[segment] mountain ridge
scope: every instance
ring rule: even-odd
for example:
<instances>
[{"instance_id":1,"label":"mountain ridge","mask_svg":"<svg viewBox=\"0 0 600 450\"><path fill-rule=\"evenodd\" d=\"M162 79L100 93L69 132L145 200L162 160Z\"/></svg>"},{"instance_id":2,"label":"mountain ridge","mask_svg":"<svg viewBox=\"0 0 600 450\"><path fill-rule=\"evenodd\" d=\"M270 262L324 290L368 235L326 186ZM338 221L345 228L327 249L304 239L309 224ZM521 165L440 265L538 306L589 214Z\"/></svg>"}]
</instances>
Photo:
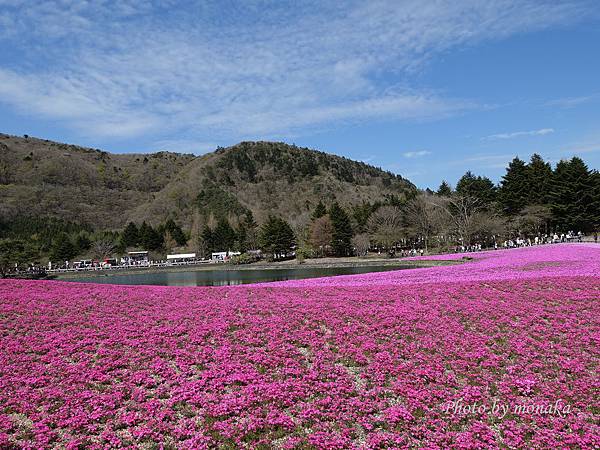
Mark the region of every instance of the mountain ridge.
<instances>
[{"instance_id":1,"label":"mountain ridge","mask_svg":"<svg viewBox=\"0 0 600 450\"><path fill-rule=\"evenodd\" d=\"M214 216L223 215L233 218L249 210L261 221L269 214L277 214L292 222L306 220L319 200L330 202L336 200L345 205L379 201L386 196L404 197L416 189L414 185L399 175L345 157L280 142L247 141L198 156L164 151L153 153L114 153L26 136L22 137L0 134L0 221L25 216L48 216L108 229L122 228L128 221L158 223L170 217L188 227L195 213Z\"/></svg>"}]
</instances>

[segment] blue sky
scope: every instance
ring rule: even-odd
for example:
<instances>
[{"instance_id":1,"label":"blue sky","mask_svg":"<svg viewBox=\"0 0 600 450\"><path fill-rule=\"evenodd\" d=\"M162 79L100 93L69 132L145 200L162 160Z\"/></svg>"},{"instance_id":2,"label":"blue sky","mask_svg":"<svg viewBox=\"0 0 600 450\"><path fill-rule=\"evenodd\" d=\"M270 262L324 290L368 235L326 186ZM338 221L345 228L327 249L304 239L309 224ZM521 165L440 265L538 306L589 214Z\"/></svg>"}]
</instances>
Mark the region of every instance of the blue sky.
<instances>
[{"instance_id":1,"label":"blue sky","mask_svg":"<svg viewBox=\"0 0 600 450\"><path fill-rule=\"evenodd\" d=\"M474 0L334 1L273 2L265 0L228 1L122 0L118 2L73 0L36 1L0 0L0 133L26 134L118 152L170 150L199 154L244 140L281 140L359 159L406 176L421 187L437 187L443 178L453 184L468 169L498 181L508 161L516 155L526 159L535 151L553 162L574 155L582 156L592 168L600 168L600 7L594 0Z\"/></svg>"}]
</instances>

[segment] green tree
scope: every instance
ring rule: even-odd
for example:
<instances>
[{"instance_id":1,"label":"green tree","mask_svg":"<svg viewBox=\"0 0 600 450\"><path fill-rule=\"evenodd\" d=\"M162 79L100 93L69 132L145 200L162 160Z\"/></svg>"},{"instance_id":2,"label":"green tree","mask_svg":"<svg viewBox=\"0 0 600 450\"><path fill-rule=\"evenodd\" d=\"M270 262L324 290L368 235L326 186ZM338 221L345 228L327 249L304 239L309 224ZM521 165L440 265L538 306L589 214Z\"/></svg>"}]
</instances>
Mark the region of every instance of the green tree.
<instances>
[{"instance_id":1,"label":"green tree","mask_svg":"<svg viewBox=\"0 0 600 450\"><path fill-rule=\"evenodd\" d=\"M562 231L591 231L594 227L594 205L595 201L594 194L594 176L582 159L574 157L568 161L563 160L558 163L555 170L553 186L550 195L550 206L552 211L554 224Z\"/></svg>"},{"instance_id":2,"label":"green tree","mask_svg":"<svg viewBox=\"0 0 600 450\"><path fill-rule=\"evenodd\" d=\"M22 268L27 263L37 256L37 252L31 244L21 239L0 239L0 276L4 277L16 268Z\"/></svg>"},{"instance_id":3,"label":"green tree","mask_svg":"<svg viewBox=\"0 0 600 450\"><path fill-rule=\"evenodd\" d=\"M175 223L171 218L165 222L164 226L164 230L163 234L169 233L171 238L173 239L178 246L183 246L187 244L187 239L181 227Z\"/></svg>"},{"instance_id":4,"label":"green tree","mask_svg":"<svg viewBox=\"0 0 600 450\"><path fill-rule=\"evenodd\" d=\"M597 234L600 229L600 172L594 171L591 176L593 195L593 200L590 206L593 227L593 231Z\"/></svg>"},{"instance_id":5,"label":"green tree","mask_svg":"<svg viewBox=\"0 0 600 450\"><path fill-rule=\"evenodd\" d=\"M533 154L527 167L528 177L528 187L527 203L530 205L547 205L550 200L550 193L553 181L553 171L551 165L543 160L541 156L537 154Z\"/></svg>"},{"instance_id":6,"label":"green tree","mask_svg":"<svg viewBox=\"0 0 600 450\"><path fill-rule=\"evenodd\" d=\"M205 225L202 231L201 235L201 239L204 244L207 256L210 256L211 253L215 251L215 242L213 232L211 228L207 225Z\"/></svg>"},{"instance_id":7,"label":"green tree","mask_svg":"<svg viewBox=\"0 0 600 450\"><path fill-rule=\"evenodd\" d=\"M333 253L337 256L349 256L352 251L352 245L351 241L353 236L353 232L350 219L345 210L336 202L330 207L329 216L333 226L332 241L332 247Z\"/></svg>"},{"instance_id":8,"label":"green tree","mask_svg":"<svg viewBox=\"0 0 600 450\"><path fill-rule=\"evenodd\" d=\"M139 242L141 246L148 250L156 250L162 247L163 243L163 236L159 232L149 225L144 221L139 229Z\"/></svg>"},{"instance_id":9,"label":"green tree","mask_svg":"<svg viewBox=\"0 0 600 450\"><path fill-rule=\"evenodd\" d=\"M315 220L324 216L327 214L327 210L325 206L321 200L320 200L312 214L311 219Z\"/></svg>"},{"instance_id":10,"label":"green tree","mask_svg":"<svg viewBox=\"0 0 600 450\"><path fill-rule=\"evenodd\" d=\"M244 216L240 223L238 227L237 233L237 246L241 252L245 252L250 249L255 249L257 245L257 224L254 219L252 212L248 211Z\"/></svg>"},{"instance_id":11,"label":"green tree","mask_svg":"<svg viewBox=\"0 0 600 450\"><path fill-rule=\"evenodd\" d=\"M90 249L92 244L91 240L89 238L86 234L82 233L81 233L76 236L75 241L75 246L78 253L80 253Z\"/></svg>"},{"instance_id":12,"label":"green tree","mask_svg":"<svg viewBox=\"0 0 600 450\"><path fill-rule=\"evenodd\" d=\"M437 195L447 197L451 196L453 192L451 186L444 179L440 185L437 191L436 190Z\"/></svg>"},{"instance_id":13,"label":"green tree","mask_svg":"<svg viewBox=\"0 0 600 450\"><path fill-rule=\"evenodd\" d=\"M140 236L138 228L133 222L129 222L125 228L122 234L121 239L122 244L126 247L133 247L138 245L140 240Z\"/></svg>"},{"instance_id":14,"label":"green tree","mask_svg":"<svg viewBox=\"0 0 600 450\"><path fill-rule=\"evenodd\" d=\"M496 200L496 188L493 182L488 177L475 176L471 171L467 171L456 184L456 193L460 195L467 196L477 199L484 209L490 209Z\"/></svg>"},{"instance_id":15,"label":"green tree","mask_svg":"<svg viewBox=\"0 0 600 450\"><path fill-rule=\"evenodd\" d=\"M76 248L69 237L66 233L60 233L55 239L52 246L50 254L50 260L62 264L63 262L71 260L77 253L77 249Z\"/></svg>"},{"instance_id":16,"label":"green tree","mask_svg":"<svg viewBox=\"0 0 600 450\"><path fill-rule=\"evenodd\" d=\"M295 244L295 236L293 231L289 224L284 220L278 217L270 215L265 223L260 230L259 242L262 250L272 255L274 259L278 259L280 255L285 255L291 251Z\"/></svg>"},{"instance_id":17,"label":"green tree","mask_svg":"<svg viewBox=\"0 0 600 450\"><path fill-rule=\"evenodd\" d=\"M363 202L359 205L354 205L352 208L352 217L356 225L356 233L365 233L367 229L368 220L373 213L375 211L381 206L381 202L376 202L372 204L369 202Z\"/></svg>"},{"instance_id":18,"label":"green tree","mask_svg":"<svg viewBox=\"0 0 600 450\"><path fill-rule=\"evenodd\" d=\"M509 164L505 174L502 179L498 195L499 200L504 212L509 215L516 215L527 205L530 187L529 184L529 173L527 164L516 156Z\"/></svg>"},{"instance_id":19,"label":"green tree","mask_svg":"<svg viewBox=\"0 0 600 450\"><path fill-rule=\"evenodd\" d=\"M212 236L213 242L217 249L219 249L222 251L227 251L233 249L235 245L236 241L236 233L229 223L228 219L222 218L218 221L217 225L213 231Z\"/></svg>"}]
</instances>

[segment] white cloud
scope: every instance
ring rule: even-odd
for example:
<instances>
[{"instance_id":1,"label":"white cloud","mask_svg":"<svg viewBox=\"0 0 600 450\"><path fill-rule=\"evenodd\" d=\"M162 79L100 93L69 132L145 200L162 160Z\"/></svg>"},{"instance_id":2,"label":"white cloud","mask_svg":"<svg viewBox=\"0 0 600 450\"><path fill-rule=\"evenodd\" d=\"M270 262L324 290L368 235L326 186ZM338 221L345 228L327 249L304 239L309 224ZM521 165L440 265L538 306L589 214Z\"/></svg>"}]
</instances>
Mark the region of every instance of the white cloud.
<instances>
[{"instance_id":1,"label":"white cloud","mask_svg":"<svg viewBox=\"0 0 600 450\"><path fill-rule=\"evenodd\" d=\"M562 151L563 154L567 154L572 156L574 154L591 153L600 152L600 143L596 143L594 144L589 144L570 147Z\"/></svg>"},{"instance_id":2,"label":"white cloud","mask_svg":"<svg viewBox=\"0 0 600 450\"><path fill-rule=\"evenodd\" d=\"M598 94L593 94L588 96L568 97L562 98L550 101L546 103L546 106L556 107L563 108L567 109L576 107L582 104L588 103L595 100L599 97Z\"/></svg>"},{"instance_id":3,"label":"white cloud","mask_svg":"<svg viewBox=\"0 0 600 450\"><path fill-rule=\"evenodd\" d=\"M545 128L541 129L528 131L521 131L506 133L495 134L488 136L484 137L483 140L493 140L510 139L519 137L530 136L541 136L553 133L556 131L552 128Z\"/></svg>"},{"instance_id":4,"label":"white cloud","mask_svg":"<svg viewBox=\"0 0 600 450\"><path fill-rule=\"evenodd\" d=\"M426 150L421 150L417 151L413 151L405 152L402 155L406 158L417 158L425 156L431 154L431 152Z\"/></svg>"},{"instance_id":5,"label":"white cloud","mask_svg":"<svg viewBox=\"0 0 600 450\"><path fill-rule=\"evenodd\" d=\"M453 1L424 2L417 0L398 2L377 1L323 2L311 0L292 7L271 1L223 2L213 1L201 2L124 0L119 2L73 0L1 1L0 52L17 55L0 61L0 100L27 115L56 119L88 136L151 137L156 141L179 139L191 142L218 142L224 139L269 138L339 123L369 119L414 120L442 118L475 106L468 101L443 97L440 93L405 86L405 74L426 64L432 57L450 48L569 22L583 15L581 4L529 0Z\"/></svg>"}]
</instances>

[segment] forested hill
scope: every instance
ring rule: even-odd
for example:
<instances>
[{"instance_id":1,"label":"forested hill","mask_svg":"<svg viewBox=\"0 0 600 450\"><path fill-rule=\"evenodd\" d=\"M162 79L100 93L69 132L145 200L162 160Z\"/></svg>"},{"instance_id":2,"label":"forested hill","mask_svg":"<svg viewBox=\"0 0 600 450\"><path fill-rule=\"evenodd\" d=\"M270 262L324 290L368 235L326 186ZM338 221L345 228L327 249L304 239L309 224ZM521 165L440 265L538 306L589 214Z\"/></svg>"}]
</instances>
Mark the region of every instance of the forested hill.
<instances>
[{"instance_id":1,"label":"forested hill","mask_svg":"<svg viewBox=\"0 0 600 450\"><path fill-rule=\"evenodd\" d=\"M7 222L29 217L51 217L100 229L121 229L129 221L157 224L171 218L185 226L191 223L193 215L236 217L250 210L260 222L269 214L278 214L292 223L306 219L320 199L336 200L345 205L373 202L392 196L401 199L416 187L401 177L366 164L325 153L280 143L266 142L245 142L198 157L167 152L148 154L117 154L29 137L17 137L0 134L0 222Z\"/></svg>"}]
</instances>

